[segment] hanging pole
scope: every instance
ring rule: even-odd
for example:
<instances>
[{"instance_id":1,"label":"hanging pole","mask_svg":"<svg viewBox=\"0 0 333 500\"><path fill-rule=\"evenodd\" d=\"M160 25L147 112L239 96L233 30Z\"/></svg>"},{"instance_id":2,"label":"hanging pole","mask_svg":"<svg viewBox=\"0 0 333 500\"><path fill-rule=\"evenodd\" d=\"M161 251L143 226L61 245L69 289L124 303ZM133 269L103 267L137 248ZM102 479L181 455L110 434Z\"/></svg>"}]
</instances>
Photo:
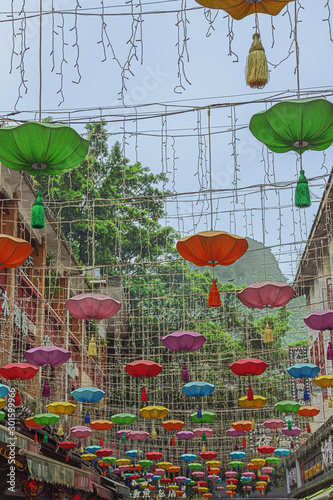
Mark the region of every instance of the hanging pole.
<instances>
[{"instance_id":1,"label":"hanging pole","mask_svg":"<svg viewBox=\"0 0 333 500\"><path fill-rule=\"evenodd\" d=\"M298 17L297 12L297 0L295 0L295 28L294 32L295 36L295 43L296 63L296 69L297 85L297 89L298 99L300 99L300 79L299 60L299 52L298 39L298 35L297 22L298 24L297 17Z\"/></svg>"},{"instance_id":2,"label":"hanging pole","mask_svg":"<svg viewBox=\"0 0 333 500\"><path fill-rule=\"evenodd\" d=\"M39 123L41 122L41 118L42 100L42 0L40 0L40 6L39 19L40 23L39 30Z\"/></svg>"},{"instance_id":3,"label":"hanging pole","mask_svg":"<svg viewBox=\"0 0 333 500\"><path fill-rule=\"evenodd\" d=\"M208 108L208 129L209 149L209 179L210 187L209 185L210 198L211 218L211 231L213 231L213 209L212 188L212 171L211 150L211 111L209 106Z\"/></svg>"}]
</instances>

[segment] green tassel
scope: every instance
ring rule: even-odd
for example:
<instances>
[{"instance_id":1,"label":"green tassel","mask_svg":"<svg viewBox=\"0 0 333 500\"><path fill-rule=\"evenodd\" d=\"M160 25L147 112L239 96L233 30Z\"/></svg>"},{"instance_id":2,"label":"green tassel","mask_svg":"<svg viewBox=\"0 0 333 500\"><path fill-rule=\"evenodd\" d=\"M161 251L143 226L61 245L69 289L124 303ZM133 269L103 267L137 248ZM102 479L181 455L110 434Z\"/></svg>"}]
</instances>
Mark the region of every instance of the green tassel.
<instances>
[{"instance_id":1,"label":"green tassel","mask_svg":"<svg viewBox=\"0 0 333 500\"><path fill-rule=\"evenodd\" d=\"M311 204L310 193L308 185L308 181L305 176L304 174L304 170L301 170L299 179L297 183L295 195L295 206L301 208L309 207Z\"/></svg>"},{"instance_id":2,"label":"green tassel","mask_svg":"<svg viewBox=\"0 0 333 500\"><path fill-rule=\"evenodd\" d=\"M288 421L288 425L287 423L288 427L288 430L291 431L292 429L291 421L289 419Z\"/></svg>"},{"instance_id":3,"label":"green tassel","mask_svg":"<svg viewBox=\"0 0 333 500\"><path fill-rule=\"evenodd\" d=\"M48 443L48 437L46 432L43 437L43 443Z\"/></svg>"},{"instance_id":4,"label":"green tassel","mask_svg":"<svg viewBox=\"0 0 333 500\"><path fill-rule=\"evenodd\" d=\"M40 192L38 192L37 195L36 199L33 205L31 219L31 224L32 228L37 229L43 229L45 226L45 215L43 203Z\"/></svg>"},{"instance_id":5,"label":"green tassel","mask_svg":"<svg viewBox=\"0 0 333 500\"><path fill-rule=\"evenodd\" d=\"M202 440L203 442L207 441L207 437L206 436L205 431L203 431L202 436Z\"/></svg>"}]
</instances>

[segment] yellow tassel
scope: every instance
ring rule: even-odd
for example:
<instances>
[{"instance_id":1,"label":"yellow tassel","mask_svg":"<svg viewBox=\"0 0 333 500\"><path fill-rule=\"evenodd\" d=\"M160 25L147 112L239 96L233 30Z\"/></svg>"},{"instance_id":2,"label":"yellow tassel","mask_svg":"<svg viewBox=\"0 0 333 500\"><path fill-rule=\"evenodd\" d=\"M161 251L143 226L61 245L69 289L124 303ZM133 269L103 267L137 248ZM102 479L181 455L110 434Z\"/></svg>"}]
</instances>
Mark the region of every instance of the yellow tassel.
<instances>
[{"instance_id":1,"label":"yellow tassel","mask_svg":"<svg viewBox=\"0 0 333 500\"><path fill-rule=\"evenodd\" d=\"M157 434L155 428L153 428L152 433L152 437L151 435L152 439L152 440L156 440L157 438Z\"/></svg>"},{"instance_id":2,"label":"yellow tassel","mask_svg":"<svg viewBox=\"0 0 333 500\"><path fill-rule=\"evenodd\" d=\"M332 408L333 404L332 406L332 400L330 395L328 398L328 408Z\"/></svg>"},{"instance_id":3,"label":"yellow tassel","mask_svg":"<svg viewBox=\"0 0 333 500\"><path fill-rule=\"evenodd\" d=\"M89 342L88 349L88 356L93 357L97 357L97 348L95 339L94 335L92 335Z\"/></svg>"},{"instance_id":4,"label":"yellow tassel","mask_svg":"<svg viewBox=\"0 0 333 500\"><path fill-rule=\"evenodd\" d=\"M202 453L205 453L206 452L206 448L204 443L203 442L202 449Z\"/></svg>"},{"instance_id":5,"label":"yellow tassel","mask_svg":"<svg viewBox=\"0 0 333 500\"><path fill-rule=\"evenodd\" d=\"M139 445L137 448L137 454L140 458L140 452L141 454L140 450Z\"/></svg>"},{"instance_id":6,"label":"yellow tassel","mask_svg":"<svg viewBox=\"0 0 333 500\"><path fill-rule=\"evenodd\" d=\"M82 454L83 454L85 450L84 449L83 445L81 445L80 452Z\"/></svg>"},{"instance_id":7,"label":"yellow tassel","mask_svg":"<svg viewBox=\"0 0 333 500\"><path fill-rule=\"evenodd\" d=\"M274 342L272 329L271 329L269 325L268 320L266 322L266 326L264 332L263 342L266 343L272 343Z\"/></svg>"},{"instance_id":8,"label":"yellow tassel","mask_svg":"<svg viewBox=\"0 0 333 500\"><path fill-rule=\"evenodd\" d=\"M61 423L60 423L58 428L57 435L60 437L64 435L64 433Z\"/></svg>"},{"instance_id":9,"label":"yellow tassel","mask_svg":"<svg viewBox=\"0 0 333 500\"><path fill-rule=\"evenodd\" d=\"M276 444L277 444L277 440L276 433L274 433L273 443Z\"/></svg>"},{"instance_id":10,"label":"yellow tassel","mask_svg":"<svg viewBox=\"0 0 333 500\"><path fill-rule=\"evenodd\" d=\"M266 57L264 49L260 41L260 36L258 32L253 35L253 42L249 52L247 63L246 75L246 79L247 85L253 88L263 88L267 84L268 80L268 66Z\"/></svg>"},{"instance_id":11,"label":"yellow tassel","mask_svg":"<svg viewBox=\"0 0 333 500\"><path fill-rule=\"evenodd\" d=\"M254 430L256 429L256 426L255 421L253 416L251 423L251 429Z\"/></svg>"}]
</instances>

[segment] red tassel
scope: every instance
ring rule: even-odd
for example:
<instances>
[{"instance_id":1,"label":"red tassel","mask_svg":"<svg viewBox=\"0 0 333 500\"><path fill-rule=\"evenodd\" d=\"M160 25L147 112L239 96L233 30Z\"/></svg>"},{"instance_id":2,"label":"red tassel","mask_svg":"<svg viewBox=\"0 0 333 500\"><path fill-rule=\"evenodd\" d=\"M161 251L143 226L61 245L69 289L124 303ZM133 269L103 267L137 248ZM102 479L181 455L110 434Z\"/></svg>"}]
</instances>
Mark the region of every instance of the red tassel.
<instances>
[{"instance_id":1,"label":"red tassel","mask_svg":"<svg viewBox=\"0 0 333 500\"><path fill-rule=\"evenodd\" d=\"M212 285L210 289L208 301L208 306L211 307L217 307L221 306L221 304L220 295L216 284L216 280L214 278L213 281Z\"/></svg>"},{"instance_id":2,"label":"red tassel","mask_svg":"<svg viewBox=\"0 0 333 500\"><path fill-rule=\"evenodd\" d=\"M256 480L256 475L254 475L253 478L253 480Z\"/></svg>"},{"instance_id":3,"label":"red tassel","mask_svg":"<svg viewBox=\"0 0 333 500\"><path fill-rule=\"evenodd\" d=\"M267 458L265 462L265 467L269 466L268 465Z\"/></svg>"},{"instance_id":4,"label":"red tassel","mask_svg":"<svg viewBox=\"0 0 333 500\"><path fill-rule=\"evenodd\" d=\"M106 477L106 471L105 469L103 473L104 477Z\"/></svg>"},{"instance_id":5,"label":"red tassel","mask_svg":"<svg viewBox=\"0 0 333 500\"><path fill-rule=\"evenodd\" d=\"M142 402L146 402L148 401L146 391L144 386L143 385L141 396L141 400Z\"/></svg>"},{"instance_id":6,"label":"red tassel","mask_svg":"<svg viewBox=\"0 0 333 500\"><path fill-rule=\"evenodd\" d=\"M66 462L70 461L69 460L69 456L67 452L66 458Z\"/></svg>"},{"instance_id":7,"label":"red tassel","mask_svg":"<svg viewBox=\"0 0 333 500\"><path fill-rule=\"evenodd\" d=\"M176 444L175 438L176 437L172 436L172 444L171 442L172 446L173 446L177 445Z\"/></svg>"},{"instance_id":8,"label":"red tassel","mask_svg":"<svg viewBox=\"0 0 333 500\"><path fill-rule=\"evenodd\" d=\"M100 446L103 446L104 442L103 444L103 439L104 438L100 437Z\"/></svg>"},{"instance_id":9,"label":"red tassel","mask_svg":"<svg viewBox=\"0 0 333 500\"><path fill-rule=\"evenodd\" d=\"M34 441L36 443L38 443L38 436L36 431L35 430Z\"/></svg>"},{"instance_id":10,"label":"red tassel","mask_svg":"<svg viewBox=\"0 0 333 500\"><path fill-rule=\"evenodd\" d=\"M307 433L311 433L311 430L309 422L307 428Z\"/></svg>"},{"instance_id":11,"label":"red tassel","mask_svg":"<svg viewBox=\"0 0 333 500\"><path fill-rule=\"evenodd\" d=\"M243 443L242 444L243 448L246 448L246 441L245 436L243 439Z\"/></svg>"},{"instance_id":12,"label":"red tassel","mask_svg":"<svg viewBox=\"0 0 333 500\"><path fill-rule=\"evenodd\" d=\"M252 401L254 400L253 393L250 383L249 386L247 396L248 401Z\"/></svg>"},{"instance_id":13,"label":"red tassel","mask_svg":"<svg viewBox=\"0 0 333 500\"><path fill-rule=\"evenodd\" d=\"M19 393L20 392L16 391L14 403L15 406L20 406L21 402Z\"/></svg>"}]
</instances>

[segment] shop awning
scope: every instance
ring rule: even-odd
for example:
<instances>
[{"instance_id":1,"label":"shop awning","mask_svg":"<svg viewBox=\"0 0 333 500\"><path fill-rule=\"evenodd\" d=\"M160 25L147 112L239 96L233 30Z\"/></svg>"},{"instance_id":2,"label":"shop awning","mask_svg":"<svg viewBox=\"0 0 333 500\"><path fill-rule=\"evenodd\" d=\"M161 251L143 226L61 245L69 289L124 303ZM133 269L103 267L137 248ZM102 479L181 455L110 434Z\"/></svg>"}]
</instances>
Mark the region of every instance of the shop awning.
<instances>
[{"instance_id":1,"label":"shop awning","mask_svg":"<svg viewBox=\"0 0 333 500\"><path fill-rule=\"evenodd\" d=\"M333 486L331 486L320 490L313 494L305 497L300 500L326 500L333 497Z\"/></svg>"},{"instance_id":2,"label":"shop awning","mask_svg":"<svg viewBox=\"0 0 333 500\"><path fill-rule=\"evenodd\" d=\"M108 500L112 500L113 496L111 491L104 487L93 483L94 488L96 489L96 493L102 498Z\"/></svg>"}]
</instances>

